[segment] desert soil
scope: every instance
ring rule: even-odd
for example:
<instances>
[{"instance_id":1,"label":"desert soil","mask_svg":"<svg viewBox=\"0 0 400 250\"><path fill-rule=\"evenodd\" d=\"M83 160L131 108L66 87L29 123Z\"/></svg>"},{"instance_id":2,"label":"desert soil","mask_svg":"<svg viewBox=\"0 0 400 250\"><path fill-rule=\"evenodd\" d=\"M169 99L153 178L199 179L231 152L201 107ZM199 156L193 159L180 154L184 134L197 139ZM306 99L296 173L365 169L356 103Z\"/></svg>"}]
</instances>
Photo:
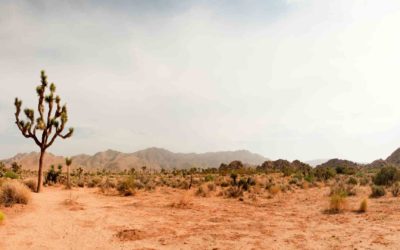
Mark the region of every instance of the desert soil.
<instances>
[{"instance_id":1,"label":"desert soil","mask_svg":"<svg viewBox=\"0 0 400 250\"><path fill-rule=\"evenodd\" d=\"M324 213L328 205L328 197L329 187L313 188L305 190L297 190L293 193L281 193L272 198L246 199L242 201L213 196L204 198L186 194L187 191L160 188L153 192L139 192L135 197L104 196L95 189L75 189L71 191L51 187L38 194L33 194L32 201L28 206L15 206L11 208L0 208L8 216L0 229L0 249L168 249L400 249L400 198L387 197L369 200L368 212L363 214L351 210L358 208L360 201L367 196L368 189L361 190L357 197L350 198L347 212L333 215ZM184 196L189 197L189 206L184 208L170 207Z\"/></svg>"}]
</instances>

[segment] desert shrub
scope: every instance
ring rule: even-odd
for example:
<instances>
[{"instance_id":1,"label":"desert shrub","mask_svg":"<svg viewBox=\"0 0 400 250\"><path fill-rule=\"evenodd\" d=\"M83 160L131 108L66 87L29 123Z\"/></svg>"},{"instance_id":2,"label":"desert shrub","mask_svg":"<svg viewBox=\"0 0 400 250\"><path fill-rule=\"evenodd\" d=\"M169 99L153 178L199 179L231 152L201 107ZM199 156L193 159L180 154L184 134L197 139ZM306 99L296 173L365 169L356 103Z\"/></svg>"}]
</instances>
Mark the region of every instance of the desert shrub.
<instances>
[{"instance_id":1,"label":"desert shrub","mask_svg":"<svg viewBox=\"0 0 400 250\"><path fill-rule=\"evenodd\" d=\"M22 165L17 163L18 162L13 162L11 166L11 168L13 172L18 174L21 173L22 167Z\"/></svg>"},{"instance_id":2,"label":"desert shrub","mask_svg":"<svg viewBox=\"0 0 400 250\"><path fill-rule=\"evenodd\" d=\"M335 194L330 197L329 213L339 213L346 209L347 203L346 196L342 194Z\"/></svg>"},{"instance_id":3,"label":"desert shrub","mask_svg":"<svg viewBox=\"0 0 400 250\"><path fill-rule=\"evenodd\" d=\"M124 196L130 196L135 194L135 178L131 176L130 176L120 181L119 182L117 185L117 189L120 194Z\"/></svg>"},{"instance_id":4,"label":"desert shrub","mask_svg":"<svg viewBox=\"0 0 400 250\"><path fill-rule=\"evenodd\" d=\"M399 196L400 192L400 183L398 182L396 182L392 187L391 191L393 196L395 197Z\"/></svg>"},{"instance_id":5,"label":"desert shrub","mask_svg":"<svg viewBox=\"0 0 400 250\"><path fill-rule=\"evenodd\" d=\"M6 171L4 175L5 178L16 179L20 178L18 177L20 176L16 173L12 171Z\"/></svg>"},{"instance_id":6,"label":"desert shrub","mask_svg":"<svg viewBox=\"0 0 400 250\"><path fill-rule=\"evenodd\" d=\"M247 191L249 186L246 180L247 179L243 179L243 178L239 180L238 185L240 187L245 191Z\"/></svg>"},{"instance_id":7,"label":"desert shrub","mask_svg":"<svg viewBox=\"0 0 400 250\"><path fill-rule=\"evenodd\" d=\"M386 190L385 190L384 186L380 186L374 185L372 186L371 187L371 192L372 190L371 197L373 198L377 198L385 195L386 194Z\"/></svg>"},{"instance_id":8,"label":"desert shrub","mask_svg":"<svg viewBox=\"0 0 400 250\"><path fill-rule=\"evenodd\" d=\"M389 167L384 167L380 169L373 179L374 184L377 185L387 185L385 186L391 185L395 182L400 181L400 172L396 167L388 166Z\"/></svg>"},{"instance_id":9,"label":"desert shrub","mask_svg":"<svg viewBox=\"0 0 400 250\"><path fill-rule=\"evenodd\" d=\"M228 198L237 198L243 196L243 191L240 187L234 186L232 186L230 187L225 190L224 191L224 195Z\"/></svg>"},{"instance_id":10,"label":"desert shrub","mask_svg":"<svg viewBox=\"0 0 400 250\"><path fill-rule=\"evenodd\" d=\"M353 185L357 185L358 183L357 179L355 177L351 176L348 180L347 183Z\"/></svg>"},{"instance_id":11,"label":"desert shrub","mask_svg":"<svg viewBox=\"0 0 400 250\"><path fill-rule=\"evenodd\" d=\"M135 188L141 190L139 189L143 189L145 188L145 184L140 180L134 180L134 186ZM176 185L179 186L179 185L180 184Z\"/></svg>"},{"instance_id":12,"label":"desert shrub","mask_svg":"<svg viewBox=\"0 0 400 250\"><path fill-rule=\"evenodd\" d=\"M309 182L303 181L301 184L301 188L304 189L308 189L310 185Z\"/></svg>"},{"instance_id":13,"label":"desert shrub","mask_svg":"<svg viewBox=\"0 0 400 250\"><path fill-rule=\"evenodd\" d=\"M217 188L216 187L214 183L209 183L208 182L207 187L209 191L213 191Z\"/></svg>"},{"instance_id":14,"label":"desert shrub","mask_svg":"<svg viewBox=\"0 0 400 250\"><path fill-rule=\"evenodd\" d=\"M356 187L353 185L347 184L347 185L342 182L340 182L335 185L330 187L330 196L336 195L347 196L355 196L357 193Z\"/></svg>"},{"instance_id":15,"label":"desert shrub","mask_svg":"<svg viewBox=\"0 0 400 250\"><path fill-rule=\"evenodd\" d=\"M99 177L94 177L96 178L92 178L88 183L87 185L90 189L91 188L99 186L100 182L101 184L102 179Z\"/></svg>"},{"instance_id":16,"label":"desert shrub","mask_svg":"<svg viewBox=\"0 0 400 250\"><path fill-rule=\"evenodd\" d=\"M0 210L0 224L2 224L5 218L4 212L3 214Z\"/></svg>"},{"instance_id":17,"label":"desert shrub","mask_svg":"<svg viewBox=\"0 0 400 250\"><path fill-rule=\"evenodd\" d=\"M15 204L26 204L30 201L31 195L31 191L23 184L17 181L10 181L3 183L0 189L0 204L2 204L6 206L11 206Z\"/></svg>"},{"instance_id":18,"label":"desert shrub","mask_svg":"<svg viewBox=\"0 0 400 250\"><path fill-rule=\"evenodd\" d=\"M368 207L367 200L368 199L364 199L360 204L360 206L358 212L363 213L365 213L367 210L367 205Z\"/></svg>"},{"instance_id":19,"label":"desert shrub","mask_svg":"<svg viewBox=\"0 0 400 250\"><path fill-rule=\"evenodd\" d=\"M179 185L179 188L182 189L189 189L190 183L186 180L182 181Z\"/></svg>"},{"instance_id":20,"label":"desert shrub","mask_svg":"<svg viewBox=\"0 0 400 250\"><path fill-rule=\"evenodd\" d=\"M230 178L231 176L232 181L231 185L235 186L236 184L237 186L237 179L238 175L235 173L231 173Z\"/></svg>"},{"instance_id":21,"label":"desert shrub","mask_svg":"<svg viewBox=\"0 0 400 250\"><path fill-rule=\"evenodd\" d=\"M274 195L280 192L281 191L281 187L277 185L273 185L269 187L268 190L272 195Z\"/></svg>"},{"instance_id":22,"label":"desert shrub","mask_svg":"<svg viewBox=\"0 0 400 250\"><path fill-rule=\"evenodd\" d=\"M206 197L208 195L207 191L202 187L204 186L199 186L195 193L196 196Z\"/></svg>"},{"instance_id":23,"label":"desert shrub","mask_svg":"<svg viewBox=\"0 0 400 250\"><path fill-rule=\"evenodd\" d=\"M250 177L247 178L247 183L249 186L253 186L257 184L256 180L254 178Z\"/></svg>"},{"instance_id":24,"label":"desert shrub","mask_svg":"<svg viewBox=\"0 0 400 250\"><path fill-rule=\"evenodd\" d=\"M229 185L229 183L225 181L221 182L220 186L223 187L228 187Z\"/></svg>"},{"instance_id":25,"label":"desert shrub","mask_svg":"<svg viewBox=\"0 0 400 250\"><path fill-rule=\"evenodd\" d=\"M144 188L146 191L150 191L155 190L156 186L156 183L152 181L147 182L144 186Z\"/></svg>"},{"instance_id":26,"label":"desert shrub","mask_svg":"<svg viewBox=\"0 0 400 250\"><path fill-rule=\"evenodd\" d=\"M77 185L79 187L83 188L85 185L84 181L82 180L78 180Z\"/></svg>"},{"instance_id":27,"label":"desert shrub","mask_svg":"<svg viewBox=\"0 0 400 250\"><path fill-rule=\"evenodd\" d=\"M36 190L37 184L36 180L32 179L26 179L28 180L24 180L23 182L31 191L35 192Z\"/></svg>"},{"instance_id":28,"label":"desert shrub","mask_svg":"<svg viewBox=\"0 0 400 250\"><path fill-rule=\"evenodd\" d=\"M103 193L107 193L110 189L112 189L116 187L116 185L115 181L109 178L107 178L107 179L99 184L100 191Z\"/></svg>"},{"instance_id":29,"label":"desert shrub","mask_svg":"<svg viewBox=\"0 0 400 250\"><path fill-rule=\"evenodd\" d=\"M334 168L328 167L318 167L314 169L314 173L315 177L319 180L324 181L328 180L336 176L336 170Z\"/></svg>"},{"instance_id":30,"label":"desert shrub","mask_svg":"<svg viewBox=\"0 0 400 250\"><path fill-rule=\"evenodd\" d=\"M365 186L369 184L370 180L369 177L365 176L366 177L362 177L360 180L360 184L361 186Z\"/></svg>"},{"instance_id":31,"label":"desert shrub","mask_svg":"<svg viewBox=\"0 0 400 250\"><path fill-rule=\"evenodd\" d=\"M6 167L4 163L2 162L0 162L0 177L3 177L6 171Z\"/></svg>"},{"instance_id":32,"label":"desert shrub","mask_svg":"<svg viewBox=\"0 0 400 250\"><path fill-rule=\"evenodd\" d=\"M190 198L189 194L186 193L184 194L178 198L178 200L172 203L170 207L179 208L183 209L192 207L193 203L191 197Z\"/></svg>"},{"instance_id":33,"label":"desert shrub","mask_svg":"<svg viewBox=\"0 0 400 250\"><path fill-rule=\"evenodd\" d=\"M289 184L292 185L300 185L300 183L299 179L295 178L291 178L289 181Z\"/></svg>"},{"instance_id":34,"label":"desert shrub","mask_svg":"<svg viewBox=\"0 0 400 250\"><path fill-rule=\"evenodd\" d=\"M355 174L357 170L356 168L351 166L346 166L340 165L335 167L335 170L337 174L353 175Z\"/></svg>"},{"instance_id":35,"label":"desert shrub","mask_svg":"<svg viewBox=\"0 0 400 250\"><path fill-rule=\"evenodd\" d=\"M204 177L204 181L207 182L214 181L215 177L214 176L209 174L210 175L207 175Z\"/></svg>"},{"instance_id":36,"label":"desert shrub","mask_svg":"<svg viewBox=\"0 0 400 250\"><path fill-rule=\"evenodd\" d=\"M310 173L312 174L309 174L305 176L304 175L304 180L310 183L314 183L315 182L315 178L314 174Z\"/></svg>"}]
</instances>

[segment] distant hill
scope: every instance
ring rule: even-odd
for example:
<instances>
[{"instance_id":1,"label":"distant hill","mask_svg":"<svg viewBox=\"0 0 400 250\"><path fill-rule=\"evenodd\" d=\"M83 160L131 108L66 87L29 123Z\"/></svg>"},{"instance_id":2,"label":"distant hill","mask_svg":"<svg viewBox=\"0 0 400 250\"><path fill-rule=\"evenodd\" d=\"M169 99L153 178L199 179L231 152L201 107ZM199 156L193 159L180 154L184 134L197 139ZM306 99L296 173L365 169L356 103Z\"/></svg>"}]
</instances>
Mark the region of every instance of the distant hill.
<instances>
[{"instance_id":1,"label":"distant hill","mask_svg":"<svg viewBox=\"0 0 400 250\"><path fill-rule=\"evenodd\" d=\"M339 167L361 167L362 165L358 163L347 160L340 159L334 158L336 159L331 159L324 163L320 164L317 166L315 167L330 167L334 168Z\"/></svg>"},{"instance_id":2,"label":"distant hill","mask_svg":"<svg viewBox=\"0 0 400 250\"><path fill-rule=\"evenodd\" d=\"M396 149L388 158L387 156L386 162L390 164L396 165L400 165L400 148Z\"/></svg>"},{"instance_id":3,"label":"distant hill","mask_svg":"<svg viewBox=\"0 0 400 250\"><path fill-rule=\"evenodd\" d=\"M370 163L365 165L366 167L373 168L381 168L389 165L389 164L386 160L380 159L378 159Z\"/></svg>"},{"instance_id":4,"label":"distant hill","mask_svg":"<svg viewBox=\"0 0 400 250\"><path fill-rule=\"evenodd\" d=\"M30 153L22 153L18 154L11 158L3 160L1 161L7 165L11 165L14 161L22 165L24 169L32 169L37 170L40 154L36 152L32 152ZM47 167L53 164L53 165L57 166L59 164L64 164L64 158L60 156L56 156L50 153L46 153L44 160L44 165Z\"/></svg>"},{"instance_id":5,"label":"distant hill","mask_svg":"<svg viewBox=\"0 0 400 250\"><path fill-rule=\"evenodd\" d=\"M175 168L179 169L184 168L199 167L203 168L212 167L218 167L222 163L228 163L235 160L239 160L246 164L253 165L258 165L269 159L257 154L252 153L246 150L231 151L211 152L198 154L194 153L176 153L160 148L154 147L132 153L124 153L112 150L97 153L93 155L88 155L84 154L73 156L73 162L72 166L76 167L80 166L89 170L101 169L114 170L121 170L133 168L138 169L145 165L148 169L154 169L158 170L162 168L169 169ZM39 158L39 153L32 152L27 154L19 154L9 159L3 160L4 163L8 165L15 161L21 164L24 169L29 169L36 170ZM45 158L45 168L47 168L52 164L56 165L64 163L64 157L55 155L48 153Z\"/></svg>"}]
</instances>

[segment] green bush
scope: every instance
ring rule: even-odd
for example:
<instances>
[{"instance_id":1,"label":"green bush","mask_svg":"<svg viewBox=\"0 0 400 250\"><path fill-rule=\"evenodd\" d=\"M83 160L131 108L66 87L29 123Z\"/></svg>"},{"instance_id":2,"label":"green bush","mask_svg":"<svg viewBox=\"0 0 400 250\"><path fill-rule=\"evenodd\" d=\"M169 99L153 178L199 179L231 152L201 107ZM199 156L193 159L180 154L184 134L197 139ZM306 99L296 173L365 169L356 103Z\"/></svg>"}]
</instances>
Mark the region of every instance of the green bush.
<instances>
[{"instance_id":1,"label":"green bush","mask_svg":"<svg viewBox=\"0 0 400 250\"><path fill-rule=\"evenodd\" d=\"M207 182L214 181L215 177L212 175L206 175L204 179L206 183Z\"/></svg>"},{"instance_id":2,"label":"green bush","mask_svg":"<svg viewBox=\"0 0 400 250\"><path fill-rule=\"evenodd\" d=\"M93 188L99 186L102 181L103 180L99 177L94 177L96 178L93 178L89 181L87 185L89 188Z\"/></svg>"},{"instance_id":3,"label":"green bush","mask_svg":"<svg viewBox=\"0 0 400 250\"><path fill-rule=\"evenodd\" d=\"M121 181L117 184L117 190L121 195L126 196L130 196L135 194L135 178L131 176L128 177Z\"/></svg>"},{"instance_id":4,"label":"green bush","mask_svg":"<svg viewBox=\"0 0 400 250\"><path fill-rule=\"evenodd\" d=\"M371 185L371 192L372 190L371 196L372 198L376 198L384 196L386 193L386 191L384 187L382 186L373 185L372 187Z\"/></svg>"},{"instance_id":5,"label":"green bush","mask_svg":"<svg viewBox=\"0 0 400 250\"><path fill-rule=\"evenodd\" d=\"M330 179L336 176L336 170L330 167L321 167L314 169L314 175L316 176L318 180L325 181Z\"/></svg>"},{"instance_id":6,"label":"green bush","mask_svg":"<svg viewBox=\"0 0 400 250\"><path fill-rule=\"evenodd\" d=\"M396 167L390 166L388 167L384 167L380 169L380 170L375 176L373 180L374 184L377 185L384 185L388 186L398 181L400 181L400 172Z\"/></svg>"},{"instance_id":7,"label":"green bush","mask_svg":"<svg viewBox=\"0 0 400 250\"><path fill-rule=\"evenodd\" d=\"M365 186L369 184L370 180L370 178L366 176L364 178L363 176L360 180L360 184L361 186Z\"/></svg>"},{"instance_id":8,"label":"green bush","mask_svg":"<svg viewBox=\"0 0 400 250\"><path fill-rule=\"evenodd\" d=\"M353 185L349 184L347 185L343 183L339 183L334 186L331 187L330 194L331 196L335 195L346 196L355 196L357 192L356 191L356 187Z\"/></svg>"},{"instance_id":9,"label":"green bush","mask_svg":"<svg viewBox=\"0 0 400 250\"><path fill-rule=\"evenodd\" d=\"M309 174L305 176L304 179L306 181L310 183L314 183L315 182L315 178L314 174Z\"/></svg>"},{"instance_id":10,"label":"green bush","mask_svg":"<svg viewBox=\"0 0 400 250\"><path fill-rule=\"evenodd\" d=\"M4 175L5 178L16 179L20 178L19 177L18 174L14 173L16 172L11 171L7 171Z\"/></svg>"},{"instance_id":11,"label":"green bush","mask_svg":"<svg viewBox=\"0 0 400 250\"><path fill-rule=\"evenodd\" d=\"M358 183L357 179L354 177L350 177L347 182L349 184L353 185L357 185Z\"/></svg>"}]
</instances>

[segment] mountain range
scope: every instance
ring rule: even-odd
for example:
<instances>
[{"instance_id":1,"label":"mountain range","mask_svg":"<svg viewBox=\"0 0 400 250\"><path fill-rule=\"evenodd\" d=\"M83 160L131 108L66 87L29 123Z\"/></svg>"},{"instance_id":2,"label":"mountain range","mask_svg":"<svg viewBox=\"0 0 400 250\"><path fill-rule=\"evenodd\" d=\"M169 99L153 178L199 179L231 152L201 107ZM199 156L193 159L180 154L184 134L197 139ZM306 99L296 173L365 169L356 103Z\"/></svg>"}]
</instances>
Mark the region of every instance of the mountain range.
<instances>
[{"instance_id":1,"label":"mountain range","mask_svg":"<svg viewBox=\"0 0 400 250\"><path fill-rule=\"evenodd\" d=\"M221 163L228 163L237 160L241 161L246 165L256 166L261 164L269 159L261 155L253 153L247 150L227 151L200 153L175 153L162 148L152 147L132 153L124 153L113 150L109 150L97 153L93 155L81 154L72 157L73 161L72 167L81 167L87 170L97 170L106 169L112 171L116 171L133 168L138 169L145 166L149 169L159 170L162 169L186 169L194 167L206 168L219 167ZM357 163L339 159L321 160L308 161L307 163L312 166L337 165L348 165L372 167L380 167L388 165L395 165L400 166L400 147L384 160L380 159L376 160L368 164ZM24 169L35 170L37 169L39 158L39 153L35 152L29 153L20 153L11 158L2 160L7 166L14 162L21 164ZM51 153L46 153L45 160L45 170L51 165L55 165L64 164L65 160L64 156L57 156Z\"/></svg>"},{"instance_id":2,"label":"mountain range","mask_svg":"<svg viewBox=\"0 0 400 250\"><path fill-rule=\"evenodd\" d=\"M203 168L214 167L218 168L221 163L228 163L235 160L239 160L248 165L257 165L262 163L268 159L258 154L252 153L246 150L229 151L211 152L198 154L196 153L176 153L160 148L154 147L132 153L124 153L113 150L109 150L97 153L93 155L88 155L84 154L73 156L73 167L81 167L90 170L101 169L114 170L121 170L133 168L138 169L145 165L149 169L159 170L163 168L166 169L199 167ZM13 161L21 164L24 169L36 170L39 159L39 152L26 153L18 154L11 158L1 161L9 166ZM55 155L47 152L44 161L46 170L51 165L55 165L64 164L64 157Z\"/></svg>"}]
</instances>

